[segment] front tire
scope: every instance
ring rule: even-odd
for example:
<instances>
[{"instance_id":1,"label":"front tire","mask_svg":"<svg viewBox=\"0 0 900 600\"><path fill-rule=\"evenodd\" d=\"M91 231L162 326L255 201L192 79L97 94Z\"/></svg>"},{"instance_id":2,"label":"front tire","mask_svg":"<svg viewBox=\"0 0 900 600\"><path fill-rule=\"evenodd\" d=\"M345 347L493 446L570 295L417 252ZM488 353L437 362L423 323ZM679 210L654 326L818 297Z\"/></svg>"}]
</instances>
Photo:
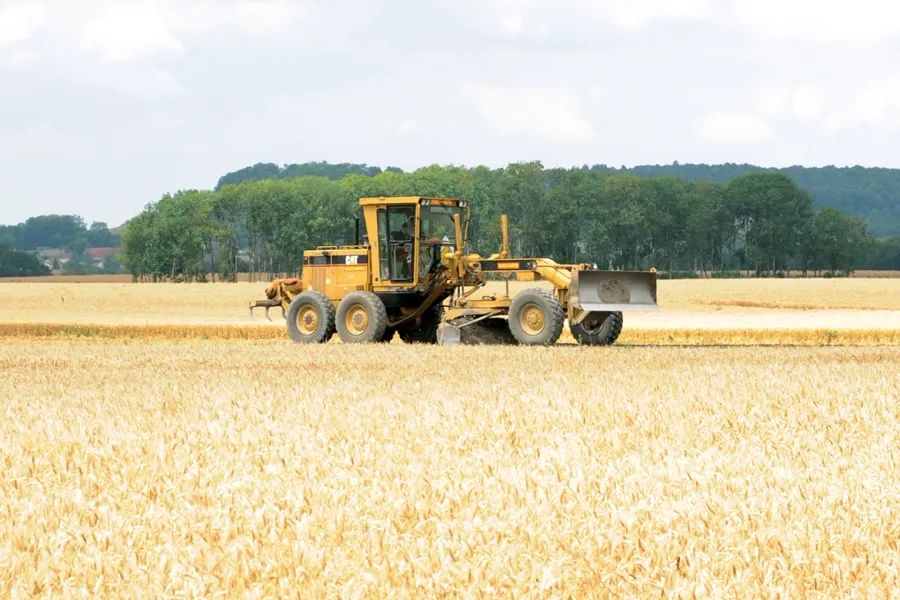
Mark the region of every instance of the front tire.
<instances>
[{"instance_id":1,"label":"front tire","mask_svg":"<svg viewBox=\"0 0 900 600\"><path fill-rule=\"evenodd\" d=\"M623 328L623 316L621 312L604 312L596 311L590 313L579 325L570 326L570 331L577 342L582 345L600 346L613 345L618 338Z\"/></svg>"},{"instance_id":2,"label":"front tire","mask_svg":"<svg viewBox=\"0 0 900 600\"><path fill-rule=\"evenodd\" d=\"M355 291L345 296L338 306L335 319L336 328L342 342L347 343L372 343L381 341L385 333L387 321L387 312L385 306L378 296L371 292L361 291Z\"/></svg>"},{"instance_id":3,"label":"front tire","mask_svg":"<svg viewBox=\"0 0 900 600\"><path fill-rule=\"evenodd\" d=\"M564 322L564 311L556 296L542 288L529 288L516 295L511 302L508 320L510 330L518 342L523 345L551 345L556 343L562 333Z\"/></svg>"},{"instance_id":4,"label":"front tire","mask_svg":"<svg viewBox=\"0 0 900 600\"><path fill-rule=\"evenodd\" d=\"M306 291L296 296L290 303L286 315L287 328L290 339L296 343L325 343L329 341L335 332L335 309L333 304L324 294L314 291Z\"/></svg>"}]
</instances>

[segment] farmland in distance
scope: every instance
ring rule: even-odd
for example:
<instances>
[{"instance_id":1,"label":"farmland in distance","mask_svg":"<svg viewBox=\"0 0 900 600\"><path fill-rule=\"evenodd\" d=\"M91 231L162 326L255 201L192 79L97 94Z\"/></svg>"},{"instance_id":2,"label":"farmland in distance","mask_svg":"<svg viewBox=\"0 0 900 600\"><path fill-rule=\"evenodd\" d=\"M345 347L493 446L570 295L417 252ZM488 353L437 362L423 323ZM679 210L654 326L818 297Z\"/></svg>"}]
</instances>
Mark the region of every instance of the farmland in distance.
<instances>
[{"instance_id":1,"label":"farmland in distance","mask_svg":"<svg viewBox=\"0 0 900 600\"><path fill-rule=\"evenodd\" d=\"M660 280L658 300L662 310L657 313L627 313L621 342L638 344L677 343L721 344L726 343L900 343L900 278L808 279ZM266 282L226 284L138 284L118 282L80 283L47 281L38 283L0 282L0 334L8 338L35 337L119 339L141 337L145 339L190 338L287 340L280 309L269 310L272 322L266 321L263 310L257 309L252 320L247 307L250 300L263 299ZM532 285L547 287L546 282L511 282L510 294ZM490 282L483 294L505 291L502 283ZM574 343L567 330L560 343Z\"/></svg>"}]
</instances>

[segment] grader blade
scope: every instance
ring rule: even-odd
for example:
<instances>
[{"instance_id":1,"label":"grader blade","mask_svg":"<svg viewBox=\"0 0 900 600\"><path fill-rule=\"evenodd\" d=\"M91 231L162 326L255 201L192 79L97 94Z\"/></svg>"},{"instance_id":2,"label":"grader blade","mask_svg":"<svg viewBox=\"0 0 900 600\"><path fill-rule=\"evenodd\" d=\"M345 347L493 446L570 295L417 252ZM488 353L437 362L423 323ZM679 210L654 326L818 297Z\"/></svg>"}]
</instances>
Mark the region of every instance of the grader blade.
<instances>
[{"instance_id":1,"label":"grader blade","mask_svg":"<svg viewBox=\"0 0 900 600\"><path fill-rule=\"evenodd\" d=\"M438 343L444 345L514 345L518 344L509 327L507 319L495 316L496 312L479 316L469 315L454 320L453 324L445 323L438 331Z\"/></svg>"},{"instance_id":2,"label":"grader blade","mask_svg":"<svg viewBox=\"0 0 900 600\"><path fill-rule=\"evenodd\" d=\"M655 272L591 270L574 270L570 286L570 298L575 308L590 312L596 311L609 312L636 311L660 311L657 301L657 281Z\"/></svg>"}]
</instances>

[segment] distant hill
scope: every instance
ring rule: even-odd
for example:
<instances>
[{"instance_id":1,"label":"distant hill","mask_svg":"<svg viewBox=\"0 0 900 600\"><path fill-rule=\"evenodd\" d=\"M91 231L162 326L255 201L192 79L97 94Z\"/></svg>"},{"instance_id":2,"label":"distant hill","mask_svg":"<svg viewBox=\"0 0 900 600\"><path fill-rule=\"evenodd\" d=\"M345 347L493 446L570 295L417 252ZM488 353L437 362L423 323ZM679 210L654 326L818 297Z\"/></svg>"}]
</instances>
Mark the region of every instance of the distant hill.
<instances>
[{"instance_id":1,"label":"distant hill","mask_svg":"<svg viewBox=\"0 0 900 600\"><path fill-rule=\"evenodd\" d=\"M217 190L226 185L235 185L245 181L252 181L266 179L276 179L293 178L307 176L321 176L329 179L336 180L352 174L375 176L384 170L380 167L349 163L331 164L327 162L308 162L301 164L291 164L280 167L273 163L259 163L227 174L219 178L215 189ZM401 169L394 167L387 167L384 171L390 171L402 173Z\"/></svg>"},{"instance_id":2,"label":"distant hill","mask_svg":"<svg viewBox=\"0 0 900 600\"><path fill-rule=\"evenodd\" d=\"M643 177L666 175L691 180L726 182L746 173L768 171L785 173L794 179L798 185L812 193L815 207L832 206L850 214L866 219L871 233L879 237L900 236L900 169L853 167L811 167L765 168L749 164L681 164L677 162L667 165L644 165L628 168L618 168L600 164L581 167L590 170L622 174L627 173ZM374 176L383 171L380 167L350 163L330 164L326 162L310 162L280 166L271 163L261 163L224 175L219 179L216 189L224 185L263 179L278 179L312 175L338 179L350 174ZM387 167L385 171L403 172L395 167Z\"/></svg>"}]
</instances>

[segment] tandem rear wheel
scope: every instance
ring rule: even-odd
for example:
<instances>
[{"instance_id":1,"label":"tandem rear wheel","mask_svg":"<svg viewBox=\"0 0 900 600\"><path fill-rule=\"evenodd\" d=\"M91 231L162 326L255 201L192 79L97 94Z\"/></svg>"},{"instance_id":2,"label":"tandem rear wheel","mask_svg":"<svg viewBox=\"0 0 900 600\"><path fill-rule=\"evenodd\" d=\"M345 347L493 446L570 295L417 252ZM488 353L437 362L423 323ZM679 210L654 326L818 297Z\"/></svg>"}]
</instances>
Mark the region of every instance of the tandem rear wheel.
<instances>
[{"instance_id":1,"label":"tandem rear wheel","mask_svg":"<svg viewBox=\"0 0 900 600\"><path fill-rule=\"evenodd\" d=\"M286 315L287 328L290 339L297 343L325 343L329 341L335 332L335 309L333 304L324 294L314 291L307 291L299 294L290 302Z\"/></svg>"},{"instance_id":2,"label":"tandem rear wheel","mask_svg":"<svg viewBox=\"0 0 900 600\"><path fill-rule=\"evenodd\" d=\"M376 343L382 341L386 333L388 319L385 305L377 295L371 292L363 291L354 291L344 297L338 305L335 317L335 323L338 335L343 343Z\"/></svg>"}]
</instances>

